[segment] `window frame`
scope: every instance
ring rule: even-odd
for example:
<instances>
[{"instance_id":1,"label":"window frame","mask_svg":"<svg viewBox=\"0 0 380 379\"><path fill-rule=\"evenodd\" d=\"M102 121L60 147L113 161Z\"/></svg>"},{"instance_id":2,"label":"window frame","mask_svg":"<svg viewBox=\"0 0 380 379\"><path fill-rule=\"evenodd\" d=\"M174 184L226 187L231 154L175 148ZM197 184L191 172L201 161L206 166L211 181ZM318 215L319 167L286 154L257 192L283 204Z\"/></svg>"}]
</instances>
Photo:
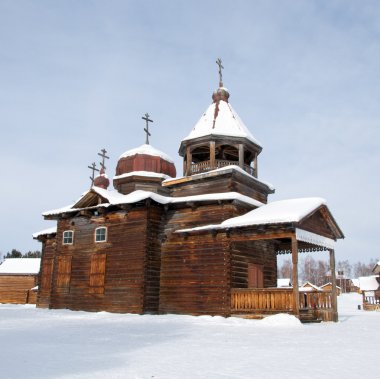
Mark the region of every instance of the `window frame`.
<instances>
[{"instance_id":1,"label":"window frame","mask_svg":"<svg viewBox=\"0 0 380 379\"><path fill-rule=\"evenodd\" d=\"M62 239L62 244L65 245L73 245L74 241L74 231L72 230L65 230L64 232L63 230ZM71 234L71 242L65 242L65 238L68 238L64 236L66 235L64 234L69 233Z\"/></svg>"},{"instance_id":2,"label":"window frame","mask_svg":"<svg viewBox=\"0 0 380 379\"><path fill-rule=\"evenodd\" d=\"M94 239L95 243L102 243L107 242L107 239L108 235L107 237L108 232L107 227L103 226L99 227L98 226L95 230L94 235ZM97 240L97 235L98 237L97 232L98 230L102 230L103 228L105 231L104 236L104 240Z\"/></svg>"}]
</instances>

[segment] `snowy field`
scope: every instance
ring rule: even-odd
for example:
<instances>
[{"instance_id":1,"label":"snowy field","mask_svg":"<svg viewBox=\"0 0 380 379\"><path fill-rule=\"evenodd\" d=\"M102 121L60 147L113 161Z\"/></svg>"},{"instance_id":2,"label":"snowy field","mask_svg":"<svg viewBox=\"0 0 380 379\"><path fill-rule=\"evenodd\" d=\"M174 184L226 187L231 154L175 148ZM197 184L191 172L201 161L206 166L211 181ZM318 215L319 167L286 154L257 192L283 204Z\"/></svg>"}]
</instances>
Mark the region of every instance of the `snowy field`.
<instances>
[{"instance_id":1,"label":"snowy field","mask_svg":"<svg viewBox=\"0 0 380 379\"><path fill-rule=\"evenodd\" d=\"M281 315L273 316L263 320L247 320L232 318L212 317L129 315L77 312L65 310L46 310L27 305L0 305L0 378L103 378L169 379L218 378L224 379L307 378L379 378L380 312L366 312L356 309L361 300L358 294L339 296L340 322L302 325L293 316Z\"/></svg>"}]
</instances>

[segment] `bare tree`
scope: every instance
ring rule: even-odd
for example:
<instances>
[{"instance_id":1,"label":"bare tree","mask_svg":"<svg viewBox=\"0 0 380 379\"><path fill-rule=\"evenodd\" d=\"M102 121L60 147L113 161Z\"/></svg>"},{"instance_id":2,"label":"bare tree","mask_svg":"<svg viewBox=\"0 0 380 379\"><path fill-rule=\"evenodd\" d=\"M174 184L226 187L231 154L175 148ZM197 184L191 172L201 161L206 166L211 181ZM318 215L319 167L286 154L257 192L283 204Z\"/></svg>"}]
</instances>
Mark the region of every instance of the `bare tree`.
<instances>
[{"instance_id":1,"label":"bare tree","mask_svg":"<svg viewBox=\"0 0 380 379\"><path fill-rule=\"evenodd\" d=\"M336 267L339 272L341 272L340 276L344 277L345 278L351 278L352 270L352 268L350 262L347 260L343 260L345 261L338 261Z\"/></svg>"},{"instance_id":2,"label":"bare tree","mask_svg":"<svg viewBox=\"0 0 380 379\"><path fill-rule=\"evenodd\" d=\"M353 269L354 277L359 278L357 277L364 276L368 276L373 274L372 270L378 260L379 259L371 259L369 263L367 264L361 262L357 262L353 265Z\"/></svg>"},{"instance_id":3,"label":"bare tree","mask_svg":"<svg viewBox=\"0 0 380 379\"><path fill-rule=\"evenodd\" d=\"M279 277L282 278L292 278L292 264L291 259L287 259L285 260L284 260L280 268L279 269Z\"/></svg>"}]
</instances>

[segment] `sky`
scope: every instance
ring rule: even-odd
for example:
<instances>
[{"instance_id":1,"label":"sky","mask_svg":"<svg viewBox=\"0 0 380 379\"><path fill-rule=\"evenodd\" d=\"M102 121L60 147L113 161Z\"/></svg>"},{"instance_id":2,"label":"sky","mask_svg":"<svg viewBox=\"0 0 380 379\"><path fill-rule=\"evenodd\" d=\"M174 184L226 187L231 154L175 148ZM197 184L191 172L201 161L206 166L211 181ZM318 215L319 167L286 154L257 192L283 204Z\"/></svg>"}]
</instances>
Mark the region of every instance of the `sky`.
<instances>
[{"instance_id":1,"label":"sky","mask_svg":"<svg viewBox=\"0 0 380 379\"><path fill-rule=\"evenodd\" d=\"M379 180L380 158L380 3L376 0L340 0L164 1L84 1L0 0L0 149L1 167L0 196L2 203L0 253L4 254L14 248L24 251L40 249L40 244L32 239L31 234L54 225L43 219L41 212L73 203L90 185L88 164L99 161L97 154L103 147L108 151L107 175L113 178L118 158L124 152L145 143L143 115L148 112L153 120L150 144L171 156L176 164L178 176L182 175L182 159L177 155L181 140L186 137L211 102L211 95L218 85L217 57L223 58L223 82L230 92L230 103L263 147L259 160L259 178L275 185L276 192L268 201L315 196L326 198L331 212L347 238L337 243L336 260L365 261L380 257L377 241L380 222Z\"/></svg>"}]
</instances>

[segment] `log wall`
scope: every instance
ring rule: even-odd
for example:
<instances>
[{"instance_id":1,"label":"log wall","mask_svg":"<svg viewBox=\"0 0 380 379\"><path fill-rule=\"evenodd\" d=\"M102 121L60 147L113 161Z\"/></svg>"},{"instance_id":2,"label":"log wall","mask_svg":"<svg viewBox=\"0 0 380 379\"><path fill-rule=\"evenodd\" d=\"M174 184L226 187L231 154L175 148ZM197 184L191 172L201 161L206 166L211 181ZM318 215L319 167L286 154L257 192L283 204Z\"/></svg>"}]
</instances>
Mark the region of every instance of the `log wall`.
<instances>
[{"instance_id":1,"label":"log wall","mask_svg":"<svg viewBox=\"0 0 380 379\"><path fill-rule=\"evenodd\" d=\"M171 195L174 197L189 196L207 194L229 192L236 192L253 198L264 203L267 203L267 199L268 193L262 189L260 187L255 180L245 176L237 180L237 178L230 174L231 175L220 175L217 177L213 177L202 180L197 180L185 181L182 183L177 183L172 185L168 185L171 189Z\"/></svg>"},{"instance_id":2,"label":"log wall","mask_svg":"<svg viewBox=\"0 0 380 379\"><path fill-rule=\"evenodd\" d=\"M147 248L145 265L144 304L143 303L144 313L157 313L159 308L160 282L161 258L161 242L163 237L164 223L164 218L165 216L162 209L157 207L150 207L148 212L147 231L148 229L147 238Z\"/></svg>"},{"instance_id":3,"label":"log wall","mask_svg":"<svg viewBox=\"0 0 380 379\"><path fill-rule=\"evenodd\" d=\"M169 209L166 214L165 235L168 236L174 231L182 229L197 227L212 224L218 224L229 218L241 215L252 209L244 205L240 205L233 203L211 204L202 203L192 206L190 205Z\"/></svg>"},{"instance_id":4,"label":"log wall","mask_svg":"<svg viewBox=\"0 0 380 379\"><path fill-rule=\"evenodd\" d=\"M52 261L47 257L43 257L47 272L50 263L52 262L51 299L45 298L51 308L67 308L76 310L142 313L146 311L153 312L158 310L159 265L160 247L159 240L157 236L160 232L161 210L155 207L150 207L149 214L150 219L148 223L148 208L143 206L127 211L114 212L90 218L80 217L58 220L56 255ZM98 243L94 241L95 229L101 226L107 227L107 241ZM62 245L62 238L64 230L74 230L74 243L70 245ZM44 298L40 295L40 307ZM41 294L47 286L42 286Z\"/></svg>"},{"instance_id":5,"label":"log wall","mask_svg":"<svg viewBox=\"0 0 380 379\"><path fill-rule=\"evenodd\" d=\"M173 236L171 240L166 242L163 247L161 272L160 313L170 313L200 315L204 314L229 316L230 312L230 285L229 280L230 276L229 265L229 244L219 236L208 235L183 237L183 236Z\"/></svg>"},{"instance_id":6,"label":"log wall","mask_svg":"<svg viewBox=\"0 0 380 379\"><path fill-rule=\"evenodd\" d=\"M276 246L274 242L270 240L262 240L256 241L233 242L231 245L231 288L248 288L248 264L254 264L263 266L264 288L273 287L277 287L277 265Z\"/></svg>"},{"instance_id":7,"label":"log wall","mask_svg":"<svg viewBox=\"0 0 380 379\"><path fill-rule=\"evenodd\" d=\"M37 283L37 275L0 275L0 303L7 303L20 304L33 303L33 298L30 297L31 290Z\"/></svg>"},{"instance_id":8,"label":"log wall","mask_svg":"<svg viewBox=\"0 0 380 379\"><path fill-rule=\"evenodd\" d=\"M37 297L37 307L44 308L50 308L50 301L52 285L52 277L53 273L54 261L56 253L56 246L57 248L56 238L48 238L42 242L42 253L40 274L39 281L39 287Z\"/></svg>"}]
</instances>

